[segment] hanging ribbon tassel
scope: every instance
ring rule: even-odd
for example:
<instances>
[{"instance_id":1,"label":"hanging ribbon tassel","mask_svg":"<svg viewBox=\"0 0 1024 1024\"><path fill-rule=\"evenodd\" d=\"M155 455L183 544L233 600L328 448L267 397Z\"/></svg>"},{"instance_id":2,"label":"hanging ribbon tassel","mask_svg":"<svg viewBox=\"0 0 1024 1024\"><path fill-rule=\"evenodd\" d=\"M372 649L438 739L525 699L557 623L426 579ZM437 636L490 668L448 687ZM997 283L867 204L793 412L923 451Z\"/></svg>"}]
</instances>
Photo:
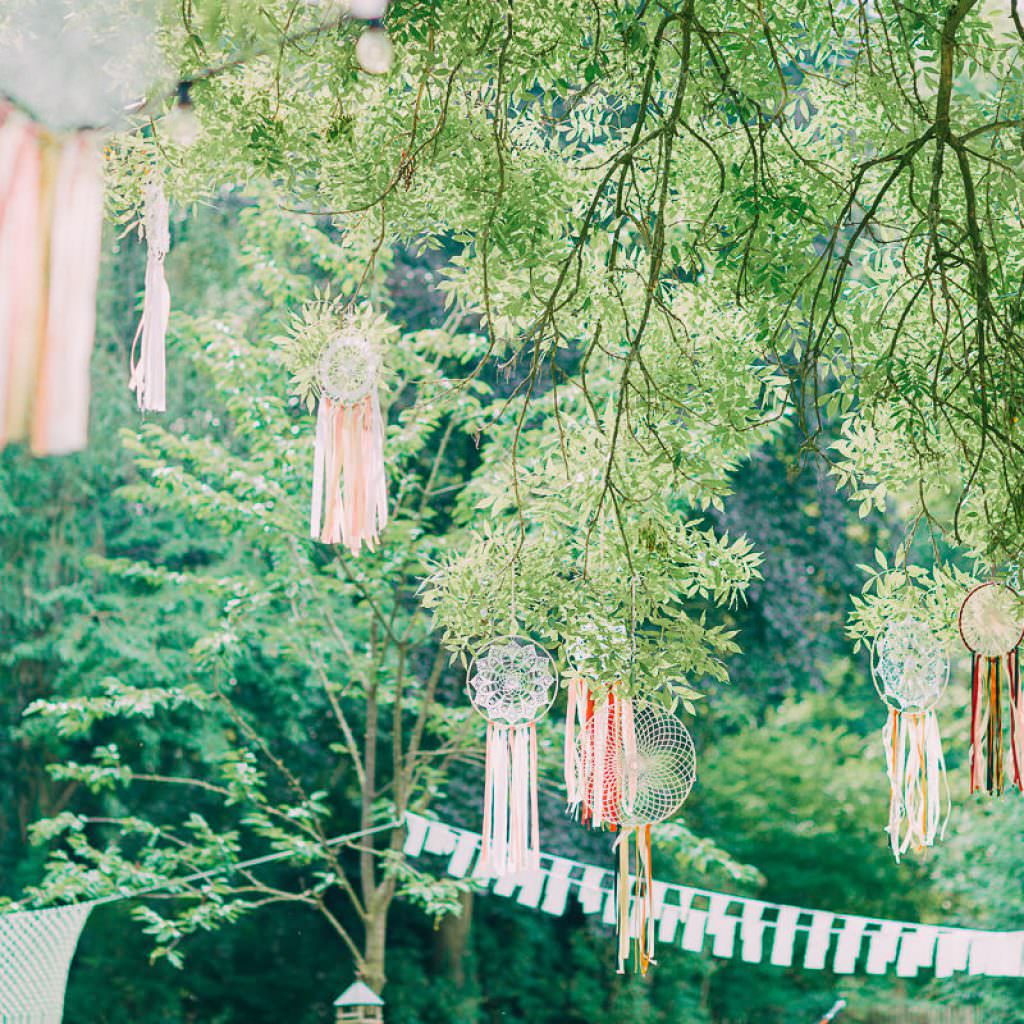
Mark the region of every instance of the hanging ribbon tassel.
<instances>
[{"instance_id":1,"label":"hanging ribbon tassel","mask_svg":"<svg viewBox=\"0 0 1024 1024\"><path fill-rule=\"evenodd\" d=\"M622 830L614 843L617 851L615 896L616 912L618 973L624 974L632 956L636 970L645 976L651 964L657 963L654 958L656 936L653 902L653 874L651 844L651 827L649 824ZM635 874L631 874L630 844L634 850L632 861L635 866Z\"/></svg>"},{"instance_id":2,"label":"hanging ribbon tassel","mask_svg":"<svg viewBox=\"0 0 1024 1024\"><path fill-rule=\"evenodd\" d=\"M938 722L935 712L907 713L891 710L883 734L890 787L889 821L886 830L889 834L891 847L897 863L907 850L931 846L944 833L951 806Z\"/></svg>"},{"instance_id":3,"label":"hanging ribbon tassel","mask_svg":"<svg viewBox=\"0 0 1024 1024\"><path fill-rule=\"evenodd\" d=\"M563 766L565 783L567 792L567 813L575 818L579 819L584 798L584 786L585 770L578 737L584 736L586 726L588 693L585 682L580 678L570 679L567 689L567 706L565 724L565 740Z\"/></svg>"},{"instance_id":4,"label":"hanging ribbon tassel","mask_svg":"<svg viewBox=\"0 0 1024 1024\"><path fill-rule=\"evenodd\" d=\"M972 684L970 750L970 790L972 794L984 788L989 794L1000 795L1005 788L1005 764L1003 744L1003 704L1004 674L1007 678L1009 695L1011 760L1013 765L1013 785L1022 790L1022 771L1024 767L1024 708L1021 700L1018 657L1015 649L1003 658L972 654Z\"/></svg>"},{"instance_id":5,"label":"hanging ribbon tassel","mask_svg":"<svg viewBox=\"0 0 1024 1024\"><path fill-rule=\"evenodd\" d=\"M540 868L538 773L538 756L535 724L510 727L489 723L486 744L484 817L481 862L483 870L492 875L501 876Z\"/></svg>"},{"instance_id":6,"label":"hanging ribbon tassel","mask_svg":"<svg viewBox=\"0 0 1024 1024\"><path fill-rule=\"evenodd\" d=\"M144 229L147 245L147 262L142 316L132 346L130 361L131 371L129 386L135 392L140 411L166 411L166 336L170 312L170 294L164 272L164 261L170 247L168 204L160 182L152 181L146 186L145 195ZM136 361L136 347L140 355Z\"/></svg>"},{"instance_id":7,"label":"hanging ribbon tassel","mask_svg":"<svg viewBox=\"0 0 1024 1024\"><path fill-rule=\"evenodd\" d=\"M96 299L101 249L103 194L101 158L95 139L87 133L78 133L63 140L57 159L52 189L52 216L49 235L48 290L45 325L39 356L29 444L35 455L65 454L86 447L90 391L90 363L95 333Z\"/></svg>"},{"instance_id":8,"label":"hanging ribbon tassel","mask_svg":"<svg viewBox=\"0 0 1024 1024\"><path fill-rule=\"evenodd\" d=\"M1015 649L1007 657L1007 666L1009 681L1010 713L1010 741L1013 769L1013 784L1019 791L1024 792L1024 696L1021 691L1020 669L1018 653Z\"/></svg>"},{"instance_id":9,"label":"hanging ribbon tassel","mask_svg":"<svg viewBox=\"0 0 1024 1024\"><path fill-rule=\"evenodd\" d=\"M7 106L0 105L0 383L0 445L27 437L34 375L38 359L39 326L42 321L46 254L41 193L43 160L38 131L29 120Z\"/></svg>"},{"instance_id":10,"label":"hanging ribbon tassel","mask_svg":"<svg viewBox=\"0 0 1024 1024\"><path fill-rule=\"evenodd\" d=\"M27 439L35 455L63 454L86 447L90 388L89 367L94 340L96 290L99 270L103 193L100 155L94 137L84 132L57 139L40 129L8 105L0 104L0 399L0 445Z\"/></svg>"},{"instance_id":11,"label":"hanging ribbon tassel","mask_svg":"<svg viewBox=\"0 0 1024 1024\"><path fill-rule=\"evenodd\" d=\"M383 421L376 393L372 393L357 405L343 405L324 395L320 399L314 457L313 498L311 516L311 536L327 544L343 543L357 556L364 542L372 552L388 520L386 477L383 454Z\"/></svg>"}]
</instances>

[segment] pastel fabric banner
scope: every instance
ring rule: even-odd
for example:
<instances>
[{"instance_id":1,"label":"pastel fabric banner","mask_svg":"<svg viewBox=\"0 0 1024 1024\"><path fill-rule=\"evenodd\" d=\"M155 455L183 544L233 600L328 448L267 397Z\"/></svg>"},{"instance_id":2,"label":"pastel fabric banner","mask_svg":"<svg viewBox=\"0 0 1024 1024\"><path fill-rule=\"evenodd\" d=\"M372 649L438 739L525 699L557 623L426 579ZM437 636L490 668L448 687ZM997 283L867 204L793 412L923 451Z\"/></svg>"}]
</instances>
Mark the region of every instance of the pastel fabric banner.
<instances>
[{"instance_id":1,"label":"pastel fabric banner","mask_svg":"<svg viewBox=\"0 0 1024 1024\"><path fill-rule=\"evenodd\" d=\"M62 1016L68 972L80 935L93 904L83 903L65 907L0 915L0 1024L59 1024Z\"/></svg>"},{"instance_id":2,"label":"pastel fabric banner","mask_svg":"<svg viewBox=\"0 0 1024 1024\"><path fill-rule=\"evenodd\" d=\"M741 957L745 962L830 970L839 974L861 973L913 977L923 970L944 978L960 971L978 975L1024 977L1024 932L992 932L847 915L790 906L684 886L656 883L653 902L659 942L678 944L683 950L721 957ZM517 900L521 905L557 915L565 913L571 896L585 912L613 925L615 921L614 876L606 869L541 854L541 869L494 880L479 865L480 838L474 833L409 813L405 851L409 857L432 852L447 859L446 871L454 877L470 877L496 894Z\"/></svg>"}]
</instances>

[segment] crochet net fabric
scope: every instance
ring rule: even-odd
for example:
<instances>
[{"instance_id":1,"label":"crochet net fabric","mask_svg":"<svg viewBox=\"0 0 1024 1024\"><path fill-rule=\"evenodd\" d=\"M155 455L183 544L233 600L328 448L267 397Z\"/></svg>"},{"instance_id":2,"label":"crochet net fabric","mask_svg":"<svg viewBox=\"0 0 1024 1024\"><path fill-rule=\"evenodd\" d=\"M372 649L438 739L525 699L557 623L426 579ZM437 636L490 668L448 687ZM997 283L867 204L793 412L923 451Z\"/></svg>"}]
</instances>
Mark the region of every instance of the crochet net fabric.
<instances>
[{"instance_id":1,"label":"crochet net fabric","mask_svg":"<svg viewBox=\"0 0 1024 1024\"><path fill-rule=\"evenodd\" d=\"M333 401L345 405L355 405L368 397L376 385L379 368L379 358L371 342L362 334L352 331L345 331L336 337L324 351L319 364L319 378L323 393Z\"/></svg>"},{"instance_id":2,"label":"crochet net fabric","mask_svg":"<svg viewBox=\"0 0 1024 1024\"><path fill-rule=\"evenodd\" d=\"M944 691L948 677L949 664L941 643L934 633L925 623L910 617L889 624L876 642L873 668L877 687L882 698L891 708L900 711L921 712L934 707Z\"/></svg>"},{"instance_id":3,"label":"crochet net fabric","mask_svg":"<svg viewBox=\"0 0 1024 1024\"><path fill-rule=\"evenodd\" d=\"M1010 653L1019 645L1024 627L1024 606L1020 596L1010 588L1001 584L990 584L978 587L967 596L960 610L960 628L965 644L972 652L987 657L1000 657Z\"/></svg>"},{"instance_id":4,"label":"crochet net fabric","mask_svg":"<svg viewBox=\"0 0 1024 1024\"><path fill-rule=\"evenodd\" d=\"M695 749L688 731L675 716L649 703L637 702L632 707L632 737L625 736L622 744L606 744L601 759L586 756L585 750L595 750L592 733L596 719L590 722L579 740L584 773L592 777L585 781L611 798L605 801L604 816L609 823L622 826L634 826L657 823L666 820L676 813L689 794L696 777Z\"/></svg>"},{"instance_id":5,"label":"crochet net fabric","mask_svg":"<svg viewBox=\"0 0 1024 1024\"><path fill-rule=\"evenodd\" d=\"M489 722L511 726L528 724L534 721L546 710L554 696L556 681L553 665L550 656L530 642L512 638L492 642L479 653L471 666L467 683L472 704Z\"/></svg>"}]
</instances>

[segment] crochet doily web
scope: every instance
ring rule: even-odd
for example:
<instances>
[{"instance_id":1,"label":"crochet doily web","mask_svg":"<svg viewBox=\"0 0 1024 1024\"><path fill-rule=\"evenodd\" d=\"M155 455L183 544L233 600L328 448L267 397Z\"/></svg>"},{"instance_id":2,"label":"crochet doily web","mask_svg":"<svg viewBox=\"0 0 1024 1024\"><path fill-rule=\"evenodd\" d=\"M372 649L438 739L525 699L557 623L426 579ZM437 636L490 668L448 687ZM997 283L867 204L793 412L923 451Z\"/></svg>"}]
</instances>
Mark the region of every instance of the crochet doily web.
<instances>
[{"instance_id":1,"label":"crochet doily web","mask_svg":"<svg viewBox=\"0 0 1024 1024\"><path fill-rule=\"evenodd\" d=\"M964 601L960 613L960 628L965 644L972 652L987 657L1000 657L1009 653L1017 647L1024 631L1023 611L1021 598L1011 589L1001 584L993 584L979 587L970 593Z\"/></svg>"},{"instance_id":2,"label":"crochet doily web","mask_svg":"<svg viewBox=\"0 0 1024 1024\"><path fill-rule=\"evenodd\" d=\"M889 624L876 642L873 669L876 685L884 701L896 710L918 712L928 710L936 705L944 691L948 677L948 661L939 640L926 624L910 617Z\"/></svg>"},{"instance_id":3,"label":"crochet doily web","mask_svg":"<svg viewBox=\"0 0 1024 1024\"><path fill-rule=\"evenodd\" d=\"M586 791L602 786L606 796L604 816L612 824L634 826L658 823L674 816L689 794L696 779L695 749L691 737L683 724L673 715L649 703L636 703L633 710L634 743L632 753L628 743L608 742L603 759L595 764L594 751L594 719L589 723L578 741Z\"/></svg>"},{"instance_id":4,"label":"crochet doily web","mask_svg":"<svg viewBox=\"0 0 1024 1024\"><path fill-rule=\"evenodd\" d=\"M348 405L356 404L366 398L376 385L379 366L377 354L371 342L362 334L346 331L335 338L326 348L319 363L319 377L323 392L334 401Z\"/></svg>"},{"instance_id":5,"label":"crochet doily web","mask_svg":"<svg viewBox=\"0 0 1024 1024\"><path fill-rule=\"evenodd\" d=\"M468 680L470 698L475 708L491 722L509 725L522 725L535 721L546 709L553 699L556 680L550 656L529 642L511 638L492 642L478 654L471 665Z\"/></svg>"}]
</instances>

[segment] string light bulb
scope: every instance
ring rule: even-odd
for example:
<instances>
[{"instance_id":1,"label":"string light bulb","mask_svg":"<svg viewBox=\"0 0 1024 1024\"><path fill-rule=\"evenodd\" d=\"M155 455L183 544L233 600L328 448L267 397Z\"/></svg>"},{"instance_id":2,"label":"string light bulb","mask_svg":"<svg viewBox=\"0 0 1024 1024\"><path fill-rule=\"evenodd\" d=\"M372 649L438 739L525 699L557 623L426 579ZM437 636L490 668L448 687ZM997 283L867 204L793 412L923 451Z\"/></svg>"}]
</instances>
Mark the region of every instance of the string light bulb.
<instances>
[{"instance_id":1,"label":"string light bulb","mask_svg":"<svg viewBox=\"0 0 1024 1024\"><path fill-rule=\"evenodd\" d=\"M383 18L388 8L388 0L350 0L349 11L350 16L357 19L369 21L376 21Z\"/></svg>"},{"instance_id":2,"label":"string light bulb","mask_svg":"<svg viewBox=\"0 0 1024 1024\"><path fill-rule=\"evenodd\" d=\"M198 139L200 127L190 95L191 81L181 81L178 86L174 107L164 119L164 129L167 135L176 145L186 148L192 146Z\"/></svg>"},{"instance_id":3,"label":"string light bulb","mask_svg":"<svg viewBox=\"0 0 1024 1024\"><path fill-rule=\"evenodd\" d=\"M361 68L368 73L378 75L386 74L392 67L394 56L393 46L386 30L382 27L371 26L367 28L358 39L355 50L357 60Z\"/></svg>"}]
</instances>

